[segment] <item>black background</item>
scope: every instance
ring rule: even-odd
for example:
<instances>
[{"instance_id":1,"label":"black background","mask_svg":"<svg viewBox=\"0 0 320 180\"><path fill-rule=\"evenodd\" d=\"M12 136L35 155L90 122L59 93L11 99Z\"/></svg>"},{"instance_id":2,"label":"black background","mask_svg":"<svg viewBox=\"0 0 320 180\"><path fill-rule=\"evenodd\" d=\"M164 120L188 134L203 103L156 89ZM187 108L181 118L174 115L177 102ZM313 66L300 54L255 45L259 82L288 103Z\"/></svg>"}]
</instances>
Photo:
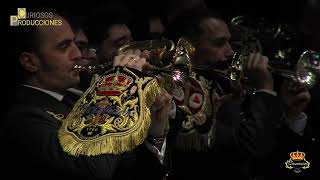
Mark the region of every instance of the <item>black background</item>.
<instances>
[{"instance_id":1,"label":"black background","mask_svg":"<svg viewBox=\"0 0 320 180\"><path fill-rule=\"evenodd\" d=\"M254 1L244 0L204 0L208 7L217 10L226 20L230 20L232 17L240 15L245 15L253 17L266 17L270 22L275 24L280 23L287 23L297 28L301 20L301 15L305 10L308 0L294 0L290 1L276 0L258 0ZM13 58L14 48L14 44L17 43L10 33L13 27L9 27L10 15L15 15L17 8L30 7L40 5L44 5L72 11L76 11L86 13L89 7L96 1L90 0L77 1L75 0L58 0L54 1L44 0L33 1L29 0L13 0L1 3L1 17L3 21L1 26L2 36L2 44L1 73L2 92L4 101L1 102L5 107L12 95L12 86L14 78L14 68L12 68L12 62L16 60ZM133 10L139 13L160 12L165 14L166 12L165 8L167 3L173 0L127 0ZM2 108L4 112L6 108Z\"/></svg>"}]
</instances>

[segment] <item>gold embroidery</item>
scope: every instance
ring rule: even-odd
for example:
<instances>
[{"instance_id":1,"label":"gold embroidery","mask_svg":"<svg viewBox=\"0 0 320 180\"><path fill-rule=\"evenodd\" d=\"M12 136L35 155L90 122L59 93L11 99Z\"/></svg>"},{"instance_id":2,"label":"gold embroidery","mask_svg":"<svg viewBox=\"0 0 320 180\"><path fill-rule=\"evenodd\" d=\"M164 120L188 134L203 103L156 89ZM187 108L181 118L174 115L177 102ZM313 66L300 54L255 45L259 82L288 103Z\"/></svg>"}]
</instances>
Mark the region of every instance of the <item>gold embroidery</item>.
<instances>
[{"instance_id":1,"label":"gold embroidery","mask_svg":"<svg viewBox=\"0 0 320 180\"><path fill-rule=\"evenodd\" d=\"M57 119L57 120L62 122L62 121L64 117L64 115L62 114L57 114L51 111L46 111L47 113L51 115L56 119Z\"/></svg>"},{"instance_id":2,"label":"gold embroidery","mask_svg":"<svg viewBox=\"0 0 320 180\"><path fill-rule=\"evenodd\" d=\"M106 153L119 154L131 150L143 142L147 135L151 120L151 114L149 108L160 93L161 90L155 78L148 77L140 78L131 71L125 68L115 68L99 78L95 78L88 89L79 100L64 121L59 133L59 139L64 151L73 155L97 155Z\"/></svg>"},{"instance_id":3,"label":"gold embroidery","mask_svg":"<svg viewBox=\"0 0 320 180\"><path fill-rule=\"evenodd\" d=\"M188 151L191 149L201 151L206 151L210 145L209 142L214 144L215 122L215 105L211 100L210 96L211 82L202 76L198 76L196 73L192 72L188 80L188 85L183 92L179 89L174 91L174 99L179 108L185 112L187 116L182 122L181 127L182 127L177 137L177 143L174 148L178 149L180 151ZM207 124L213 124L209 130L207 134L198 133L200 132L195 128L205 124L208 120L211 122Z\"/></svg>"}]
</instances>

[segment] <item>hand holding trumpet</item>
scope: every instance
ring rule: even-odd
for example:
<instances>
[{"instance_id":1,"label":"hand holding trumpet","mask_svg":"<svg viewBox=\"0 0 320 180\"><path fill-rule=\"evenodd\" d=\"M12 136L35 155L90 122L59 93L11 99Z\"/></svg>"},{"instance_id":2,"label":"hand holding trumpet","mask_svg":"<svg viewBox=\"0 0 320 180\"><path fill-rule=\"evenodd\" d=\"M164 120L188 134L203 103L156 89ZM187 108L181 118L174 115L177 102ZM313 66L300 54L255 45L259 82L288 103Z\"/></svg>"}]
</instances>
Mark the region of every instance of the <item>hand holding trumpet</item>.
<instances>
[{"instance_id":1,"label":"hand holding trumpet","mask_svg":"<svg viewBox=\"0 0 320 180\"><path fill-rule=\"evenodd\" d=\"M255 88L257 90L262 89L273 90L273 80L271 72L268 69L268 61L269 61L268 57L264 56L259 53L253 53L249 54L248 58L244 60L243 67L243 75L245 80L249 78L249 84L251 88Z\"/></svg>"},{"instance_id":2,"label":"hand holding trumpet","mask_svg":"<svg viewBox=\"0 0 320 180\"><path fill-rule=\"evenodd\" d=\"M149 51L145 50L141 52L139 49L133 50L132 51L131 49L126 52L127 53L121 52L116 56L114 57L113 66L122 66L132 68L137 70L142 71L143 67L147 66L150 64L146 61L146 57L147 59L149 55Z\"/></svg>"},{"instance_id":3,"label":"hand holding trumpet","mask_svg":"<svg viewBox=\"0 0 320 180\"><path fill-rule=\"evenodd\" d=\"M171 109L172 97L166 90L162 89L160 96L157 97L151 108L152 120L149 131L149 135L153 137L160 137L164 135L165 126L169 118L169 113ZM148 59L149 53L147 50L141 52L140 50L133 50L129 49L126 53L121 53L115 57L113 62L113 66L121 66L135 69L141 71L145 67L149 67L150 65L146 60L147 57Z\"/></svg>"}]
</instances>

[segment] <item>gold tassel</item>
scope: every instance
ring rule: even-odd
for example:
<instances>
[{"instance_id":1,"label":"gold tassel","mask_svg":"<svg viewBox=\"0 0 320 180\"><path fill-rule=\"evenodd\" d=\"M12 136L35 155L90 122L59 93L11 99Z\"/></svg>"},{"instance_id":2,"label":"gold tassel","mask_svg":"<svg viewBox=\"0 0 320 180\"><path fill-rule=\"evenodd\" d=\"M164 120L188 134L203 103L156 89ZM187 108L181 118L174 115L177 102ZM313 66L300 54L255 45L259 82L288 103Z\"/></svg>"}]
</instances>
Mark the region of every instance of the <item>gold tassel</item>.
<instances>
[{"instance_id":1,"label":"gold tassel","mask_svg":"<svg viewBox=\"0 0 320 180\"><path fill-rule=\"evenodd\" d=\"M210 147L212 147L215 140L214 134L213 133L210 137L206 132L206 134L202 134L198 133L196 129L194 129L190 131L185 133L179 132L177 135L176 143L177 142L174 148L178 150L179 151L184 152L197 151L199 152L208 151ZM210 131L214 131L214 129L210 129Z\"/></svg>"},{"instance_id":2,"label":"gold tassel","mask_svg":"<svg viewBox=\"0 0 320 180\"><path fill-rule=\"evenodd\" d=\"M77 156L81 155L92 156L103 154L119 154L130 151L137 147L138 145L142 144L145 138L147 137L149 128L151 123L151 117L150 108L154 101L156 97L160 95L161 89L157 82L154 78L147 77L145 78L137 78L136 83L138 87L138 93L140 104L140 111L137 124L126 132L120 132L109 134L104 135L99 137L95 139L85 140L78 137L73 133L68 130L68 126L71 123L75 123L75 117L79 117L74 110L83 102L90 91L94 90L95 86L97 82L97 78L93 84L84 94L76 104L74 108L63 122L61 129L59 131L58 136L62 147L64 151L71 155ZM124 68L125 71L130 72L134 75L132 72Z\"/></svg>"}]
</instances>

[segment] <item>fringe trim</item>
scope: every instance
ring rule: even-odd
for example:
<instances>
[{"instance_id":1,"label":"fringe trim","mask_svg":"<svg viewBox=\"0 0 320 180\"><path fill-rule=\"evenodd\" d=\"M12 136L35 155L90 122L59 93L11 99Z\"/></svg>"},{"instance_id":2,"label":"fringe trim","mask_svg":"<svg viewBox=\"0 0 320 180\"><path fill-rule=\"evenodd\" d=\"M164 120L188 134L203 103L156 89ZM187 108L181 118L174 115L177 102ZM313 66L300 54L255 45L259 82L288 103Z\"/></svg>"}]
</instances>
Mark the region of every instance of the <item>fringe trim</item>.
<instances>
[{"instance_id":1,"label":"fringe trim","mask_svg":"<svg viewBox=\"0 0 320 180\"><path fill-rule=\"evenodd\" d=\"M215 126L212 126L208 132L209 133L202 134L198 133L196 129L194 129L186 133L179 132L176 137L176 144L174 148L178 150L178 151L185 152L195 151L202 152L208 151L214 144L215 140Z\"/></svg>"},{"instance_id":2,"label":"fringe trim","mask_svg":"<svg viewBox=\"0 0 320 180\"><path fill-rule=\"evenodd\" d=\"M150 108L154 101L156 97L160 95L161 89L156 80L157 79L153 79L147 83L144 89L142 89L143 83L143 78L137 80L139 98L140 102L140 112L138 122L134 128L125 133L109 134L104 135L96 139L92 140L84 140L80 139L73 134L68 131L67 125L73 121L70 117L75 117L72 112L68 115L67 119L65 119L61 128L59 131L58 135L60 143L64 151L69 154L75 156L83 155L88 156L94 156L102 154L115 154L115 155L130 151L137 147L138 145L142 144L145 138L147 137L149 128L151 123L151 117ZM89 88L86 92L83 97L85 97L88 93L88 91L93 88ZM81 98L77 103L75 107L77 107L77 104L84 98Z\"/></svg>"}]
</instances>

